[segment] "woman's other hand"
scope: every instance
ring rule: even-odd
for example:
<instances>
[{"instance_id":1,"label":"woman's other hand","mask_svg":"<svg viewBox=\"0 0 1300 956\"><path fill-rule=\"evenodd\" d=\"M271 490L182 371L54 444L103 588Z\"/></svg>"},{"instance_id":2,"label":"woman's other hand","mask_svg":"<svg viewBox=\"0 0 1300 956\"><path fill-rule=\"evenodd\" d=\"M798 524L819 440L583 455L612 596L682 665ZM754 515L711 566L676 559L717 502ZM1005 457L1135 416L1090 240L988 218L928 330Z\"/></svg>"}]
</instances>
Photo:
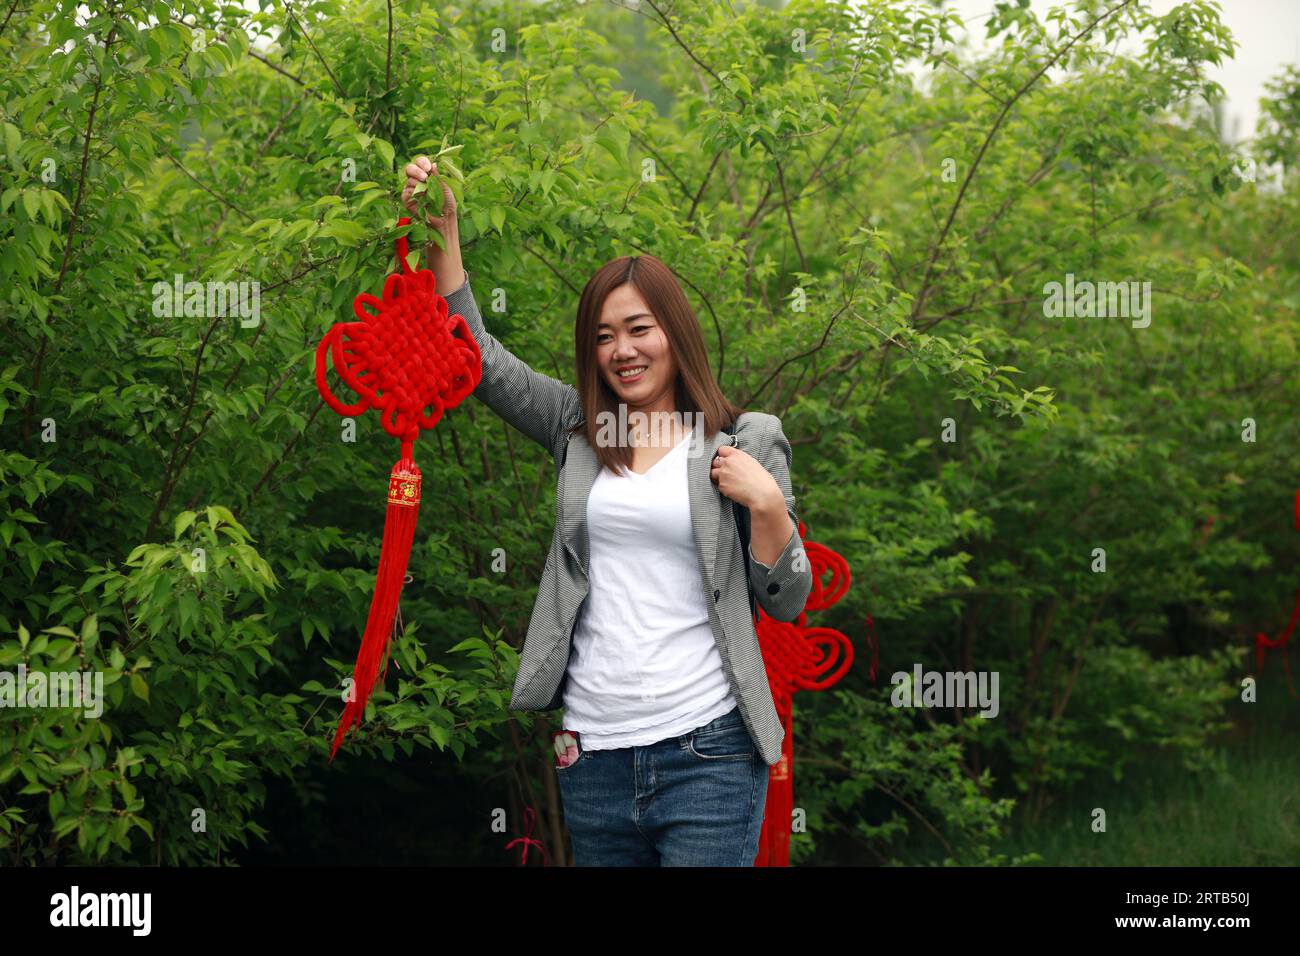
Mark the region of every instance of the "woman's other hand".
<instances>
[{"instance_id":1,"label":"woman's other hand","mask_svg":"<svg viewBox=\"0 0 1300 956\"><path fill-rule=\"evenodd\" d=\"M739 448L729 445L721 445L712 463L710 476L725 497L755 511L770 509L785 514L785 500L780 488L773 476L754 458Z\"/></svg>"}]
</instances>

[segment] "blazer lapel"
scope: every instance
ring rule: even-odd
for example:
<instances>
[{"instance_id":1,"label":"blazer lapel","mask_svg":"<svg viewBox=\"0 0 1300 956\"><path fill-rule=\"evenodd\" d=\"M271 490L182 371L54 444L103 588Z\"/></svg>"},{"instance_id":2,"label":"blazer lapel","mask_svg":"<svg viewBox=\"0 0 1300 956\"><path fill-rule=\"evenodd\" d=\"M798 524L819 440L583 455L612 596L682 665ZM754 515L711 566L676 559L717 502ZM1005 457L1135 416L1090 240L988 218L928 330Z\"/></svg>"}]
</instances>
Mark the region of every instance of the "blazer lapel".
<instances>
[{"instance_id":1,"label":"blazer lapel","mask_svg":"<svg viewBox=\"0 0 1300 956\"><path fill-rule=\"evenodd\" d=\"M731 525L721 520L721 510L730 504L710 479L712 461L719 446L731 443L731 438L720 431L706 440L697 429L692 435L688 449L688 492L695 543L706 580L712 585L721 531ZM585 574L589 567L589 543L586 517L589 494L600 469L599 461L582 433L570 437L565 466L562 536L566 547Z\"/></svg>"},{"instance_id":2,"label":"blazer lapel","mask_svg":"<svg viewBox=\"0 0 1300 956\"><path fill-rule=\"evenodd\" d=\"M579 432L569 437L565 466L562 537L566 548L586 575L589 567L589 553L586 517L589 494L599 470L599 462L583 434Z\"/></svg>"},{"instance_id":3,"label":"blazer lapel","mask_svg":"<svg viewBox=\"0 0 1300 956\"><path fill-rule=\"evenodd\" d=\"M710 476L713 458L721 445L730 443L730 437L720 431L710 438L703 438L700 431L696 430L689 447L688 478L692 523L698 551L706 581L711 585L713 581L721 528L726 526L720 519L722 507L729 502L712 481Z\"/></svg>"}]
</instances>

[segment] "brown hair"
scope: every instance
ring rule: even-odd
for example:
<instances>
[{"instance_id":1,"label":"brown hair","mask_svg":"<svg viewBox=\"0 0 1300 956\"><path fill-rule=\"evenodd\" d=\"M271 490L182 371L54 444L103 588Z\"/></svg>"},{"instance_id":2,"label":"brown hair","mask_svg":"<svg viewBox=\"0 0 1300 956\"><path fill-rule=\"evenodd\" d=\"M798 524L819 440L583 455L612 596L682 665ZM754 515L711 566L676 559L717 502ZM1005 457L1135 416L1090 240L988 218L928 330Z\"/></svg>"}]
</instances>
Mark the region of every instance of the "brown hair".
<instances>
[{"instance_id":1,"label":"brown hair","mask_svg":"<svg viewBox=\"0 0 1300 956\"><path fill-rule=\"evenodd\" d=\"M588 442L602 466L613 470L620 464L630 469L634 450L626 444L602 445L597 441L599 414L605 411L617 417L619 400L601 375L595 359L597 328L606 297L616 288L630 282L642 296L666 336L678 370L675 392L676 412L703 415L704 437L710 437L734 420L745 410L725 397L713 374L699 321L671 270L659 259L651 255L617 257L601 267L589 281L581 294L575 326L575 372L584 419L568 431L584 431Z\"/></svg>"}]
</instances>

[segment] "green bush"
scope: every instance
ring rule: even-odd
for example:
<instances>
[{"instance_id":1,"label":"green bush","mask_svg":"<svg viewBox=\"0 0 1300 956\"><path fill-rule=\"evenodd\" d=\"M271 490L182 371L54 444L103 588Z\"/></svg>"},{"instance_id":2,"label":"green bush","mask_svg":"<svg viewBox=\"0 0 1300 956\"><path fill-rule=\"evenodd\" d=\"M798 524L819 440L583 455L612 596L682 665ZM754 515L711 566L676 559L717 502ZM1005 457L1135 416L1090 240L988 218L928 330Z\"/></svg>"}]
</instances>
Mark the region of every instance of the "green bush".
<instances>
[{"instance_id":1,"label":"green bush","mask_svg":"<svg viewBox=\"0 0 1300 956\"><path fill-rule=\"evenodd\" d=\"M326 759L374 582L387 472L398 450L371 415L346 424L323 411L312 377L315 343L392 270L401 163L451 145L465 254L489 329L538 369L569 379L572 312L587 277L612 256L648 250L677 268L700 317L723 388L743 406L778 414L794 444L793 478L808 536L847 556L855 581L846 599L812 623L841 628L858 646L858 664L834 695L798 698L796 805L813 808L796 857L826 859L846 832L863 861L1009 862L992 849L1014 799L1038 812L1062 786L1122 769L1144 745L1192 756L1219 730L1251 636L1285 621L1292 592L1297 306L1296 217L1294 72L1279 77L1264 110L1259 157L1290 174L1274 189L1233 173L1244 154L1220 141L1205 71L1235 49L1212 3L1192 0L1159 17L1148 2L1066 4L1046 14L1002 3L986 23L993 49L972 54L955 15L898 0L719 5L695 0L632 13L595 4L393 4L347 0L245 11L217 2L78 4L40 0L13 8L1 29L0 314L9 346L0 365L0 659L5 669L95 668L106 680L103 716L55 708L0 711L0 849L9 863L235 863L265 848L268 784L284 783L304 807L338 793L341 779L438 760L480 783L474 820L503 805L558 821L545 720L506 709L549 532L554 474L545 454L470 400L416 445L426 494L387 680L332 769ZM879 624L883 673L912 666L1000 670L1007 699L996 721L902 717L866 684L865 614ZM1152 283L1152 322L1044 316L1044 285L1069 273ZM185 280L259 282L260 319L157 313L155 284ZM553 859L564 859L557 823L544 835Z\"/></svg>"}]
</instances>

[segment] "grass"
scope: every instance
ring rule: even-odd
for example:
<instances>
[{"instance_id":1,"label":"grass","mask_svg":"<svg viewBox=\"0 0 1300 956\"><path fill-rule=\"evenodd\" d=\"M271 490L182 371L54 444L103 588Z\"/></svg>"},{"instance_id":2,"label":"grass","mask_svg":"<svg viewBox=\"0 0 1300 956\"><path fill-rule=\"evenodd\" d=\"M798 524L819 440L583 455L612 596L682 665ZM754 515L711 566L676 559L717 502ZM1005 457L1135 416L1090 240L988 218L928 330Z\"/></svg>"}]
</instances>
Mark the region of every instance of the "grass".
<instances>
[{"instance_id":1,"label":"grass","mask_svg":"<svg viewBox=\"0 0 1300 956\"><path fill-rule=\"evenodd\" d=\"M1223 771L1198 773L1185 769L1173 754L1157 753L1127 768L1120 782L1107 775L1077 786L1046 811L1037 825L1027 825L1019 815L997 850L1010 856L1036 851L1048 866L1292 866L1300 864L1300 711L1300 701L1290 698L1281 673L1267 675L1259 684L1259 703L1233 705L1234 728L1219 741ZM1106 832L1092 831L1093 811L1098 806L1106 811Z\"/></svg>"}]
</instances>

